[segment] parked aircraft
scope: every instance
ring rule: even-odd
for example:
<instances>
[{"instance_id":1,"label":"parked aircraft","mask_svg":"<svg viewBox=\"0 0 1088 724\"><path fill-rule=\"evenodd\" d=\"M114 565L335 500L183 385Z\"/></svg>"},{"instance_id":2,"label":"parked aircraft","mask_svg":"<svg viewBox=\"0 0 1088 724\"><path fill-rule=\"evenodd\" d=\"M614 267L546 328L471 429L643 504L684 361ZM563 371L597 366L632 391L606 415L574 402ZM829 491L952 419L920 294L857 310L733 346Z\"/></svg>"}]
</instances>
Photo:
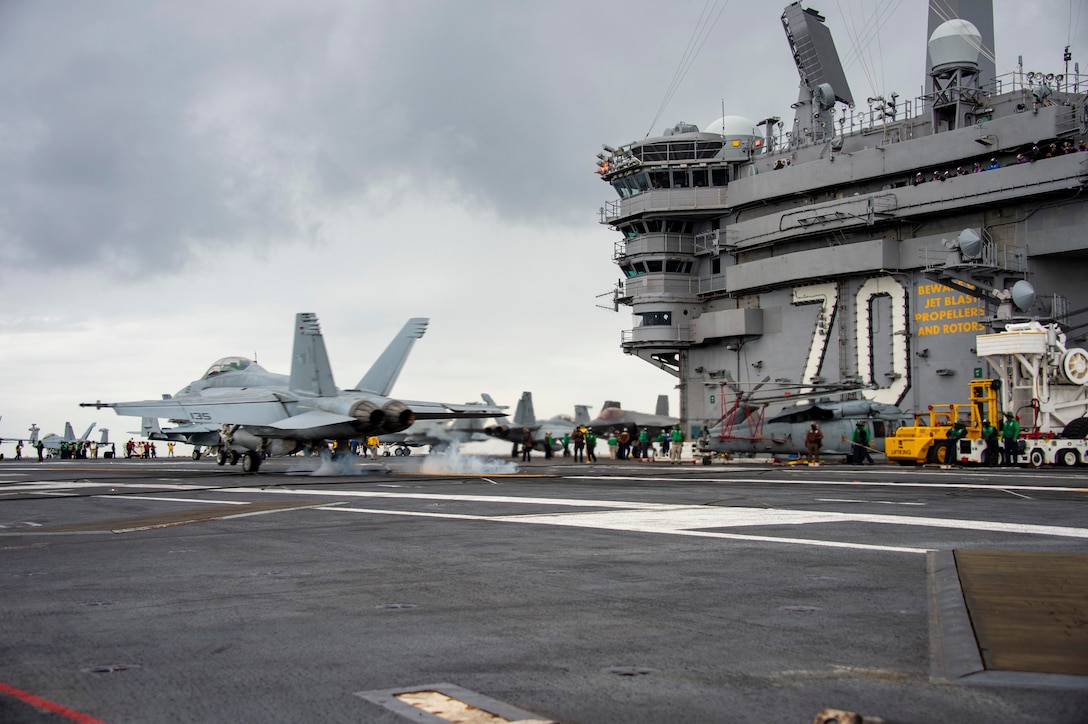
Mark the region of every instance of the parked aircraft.
<instances>
[{"instance_id":1,"label":"parked aircraft","mask_svg":"<svg viewBox=\"0 0 1088 724\"><path fill-rule=\"evenodd\" d=\"M575 405L573 418L561 414L538 423L535 416L531 391L524 391L517 405L513 419L508 423L501 423L485 428L485 433L492 437L510 441L513 445L512 456L518 456L524 428L528 428L533 435L534 441L542 445L544 436L547 432L551 432L553 437L553 450L562 449L562 443L557 441L565 434L569 433L577 426L589 423L588 405Z\"/></svg>"},{"instance_id":2,"label":"parked aircraft","mask_svg":"<svg viewBox=\"0 0 1088 724\"><path fill-rule=\"evenodd\" d=\"M727 383L737 394L734 402L720 420L704 429L696 442L696 449L704 453L758 453L776 456L802 455L806 453L805 436L815 421L823 434L820 456L850 456L852 448L851 440L859 422L867 429L870 439L868 447L883 454L885 438L891 436L899 426L912 424L912 417L896 406L865 400L828 401L829 390L771 395L758 398L754 395L766 380L747 392L742 392L730 379ZM774 415L767 420L767 410L774 405ZM822 398L814 403L812 398Z\"/></svg>"},{"instance_id":3,"label":"parked aircraft","mask_svg":"<svg viewBox=\"0 0 1088 724\"><path fill-rule=\"evenodd\" d=\"M452 420L428 420L417 422L402 432L378 436L380 442L387 450L391 448L396 456L410 455L411 448L427 446L433 449L446 447L451 444L487 440L483 418L460 418ZM498 406L490 395L482 394L483 403L492 408L506 409L506 406ZM467 402L467 406L478 406L481 402Z\"/></svg>"},{"instance_id":4,"label":"parked aircraft","mask_svg":"<svg viewBox=\"0 0 1088 724\"><path fill-rule=\"evenodd\" d=\"M68 445L88 442L91 433L97 424L92 422L82 436L76 438L70 422L65 422L65 431L63 435L51 434L45 436L40 439L45 449L56 451L61 450L61 443ZM99 444L109 444L108 435L109 431L106 427L99 430L101 434Z\"/></svg>"},{"instance_id":5,"label":"parked aircraft","mask_svg":"<svg viewBox=\"0 0 1088 724\"><path fill-rule=\"evenodd\" d=\"M346 449L348 440L403 431L415 421L467 417L487 418L502 414L501 408L478 404L468 405L395 399L388 397L413 345L425 332L428 319L411 318L355 387L344 390L336 388L317 316L311 313L296 314L294 346L290 376L271 373L245 357L226 357L215 362L200 379L193 381L175 395L156 400L110 403L81 403L86 407L109 407L121 415L185 420L198 425L220 425L216 462L243 460L244 471L255 473L265 455L285 455L306 448L323 448L332 440Z\"/></svg>"},{"instance_id":6,"label":"parked aircraft","mask_svg":"<svg viewBox=\"0 0 1088 724\"><path fill-rule=\"evenodd\" d=\"M37 425L32 423L32 424L28 429L29 437L9 436L5 435L0 437L0 443L7 442L15 443L20 442L26 443L32 446L38 441L40 429ZM2 420L2 416L0 416L0 420Z\"/></svg>"},{"instance_id":7,"label":"parked aircraft","mask_svg":"<svg viewBox=\"0 0 1088 724\"><path fill-rule=\"evenodd\" d=\"M189 424L181 421L174 427L162 429L157 418L143 416L140 435L146 439L151 440L181 442L193 445L192 459L199 460L203 453L202 447L217 447L220 440L220 426L209 424Z\"/></svg>"},{"instance_id":8,"label":"parked aircraft","mask_svg":"<svg viewBox=\"0 0 1088 724\"><path fill-rule=\"evenodd\" d=\"M652 438L664 430L670 429L679 422L679 418L670 417L668 395L658 395L655 414L644 413L622 409L620 403L616 401L606 401L598 417L590 421L587 426L592 428L598 435L606 434L611 430L619 431L626 428L630 431L635 431L646 427Z\"/></svg>"}]
</instances>

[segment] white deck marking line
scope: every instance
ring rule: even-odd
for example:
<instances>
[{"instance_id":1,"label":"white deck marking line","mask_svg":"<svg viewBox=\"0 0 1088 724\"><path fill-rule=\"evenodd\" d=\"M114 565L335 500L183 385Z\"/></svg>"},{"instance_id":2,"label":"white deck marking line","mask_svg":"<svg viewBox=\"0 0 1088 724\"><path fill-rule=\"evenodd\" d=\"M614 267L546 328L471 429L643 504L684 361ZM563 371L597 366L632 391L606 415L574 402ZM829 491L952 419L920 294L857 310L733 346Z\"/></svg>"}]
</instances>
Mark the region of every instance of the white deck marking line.
<instances>
[{"instance_id":1,"label":"white deck marking line","mask_svg":"<svg viewBox=\"0 0 1088 724\"><path fill-rule=\"evenodd\" d=\"M29 481L21 483L0 485L0 492L43 490L53 490L99 488L105 487L112 488L134 488L145 489L149 488L185 491L206 489L208 486L196 485L170 485L159 483L126 483L109 481L97 482L78 482L70 481L66 482L50 481Z\"/></svg>"},{"instance_id":2,"label":"white deck marking line","mask_svg":"<svg viewBox=\"0 0 1088 724\"><path fill-rule=\"evenodd\" d=\"M914 502L904 502L886 501L874 500L852 499L829 499L821 498L815 500L818 502L832 502L855 503L866 503L891 505L914 506L926 506L926 503Z\"/></svg>"},{"instance_id":3,"label":"white deck marking line","mask_svg":"<svg viewBox=\"0 0 1088 724\"><path fill-rule=\"evenodd\" d=\"M660 519L655 526L640 525L637 520L630 523L623 520L623 513L614 511L600 515L617 516L609 523L594 519L598 514L571 513L533 516L484 516L355 508L341 507L319 507L318 510L340 511L356 513L416 517L439 518L485 522L515 523L589 528L640 533L648 533L757 542L766 542L817 547L841 548L885 552L897 552L923 554L929 549L796 538L789 538L686 529L662 525ZM691 508L682 508L677 511L686 514ZM691 521L685 516L685 523Z\"/></svg>"},{"instance_id":4,"label":"white deck marking line","mask_svg":"<svg viewBox=\"0 0 1088 724\"><path fill-rule=\"evenodd\" d=\"M219 504L236 505L245 505L250 504L246 501L179 498L173 498L157 496L123 495L97 495L92 497L109 500L110 499L143 500L166 501L174 502L195 503Z\"/></svg>"},{"instance_id":5,"label":"white deck marking line","mask_svg":"<svg viewBox=\"0 0 1088 724\"><path fill-rule=\"evenodd\" d=\"M606 500L527 498L503 496L399 493L379 493L363 491L308 490L294 491L249 489L250 494L256 492L315 496L322 495L341 498L351 497L440 501L560 505L571 507L616 509L628 519L635 513L663 514L684 510L684 527L760 526L822 522L866 522L1030 534L1077 538L1088 538L1088 528L1079 528L957 519L830 512L814 512L758 508L678 505ZM530 521L531 518L560 517L571 519L577 516L608 516L612 511L577 511L579 512L498 516L466 516L467 519ZM233 488L222 492L244 492L244 488Z\"/></svg>"},{"instance_id":6,"label":"white deck marking line","mask_svg":"<svg viewBox=\"0 0 1088 724\"><path fill-rule=\"evenodd\" d=\"M1088 492L1088 488L1082 488L1058 486L1040 486L992 484L907 482L876 482L821 480L805 479L806 480L773 478L700 478L597 476L570 476L572 480L619 481L640 481L682 483L763 483L793 485L845 486L862 487L894 487L972 489L998 491L1022 490L1040 492Z\"/></svg>"},{"instance_id":7,"label":"white deck marking line","mask_svg":"<svg viewBox=\"0 0 1088 724\"><path fill-rule=\"evenodd\" d=\"M596 507L630 509L654 509L676 507L659 503L649 503L630 501L504 496L482 495L466 495L334 490L307 489L290 489L282 488L272 489L239 487L221 489L216 492L231 493L292 495L308 496L353 497L387 499L412 499L433 501L519 503L542 505L554 505L566 507Z\"/></svg>"}]
</instances>

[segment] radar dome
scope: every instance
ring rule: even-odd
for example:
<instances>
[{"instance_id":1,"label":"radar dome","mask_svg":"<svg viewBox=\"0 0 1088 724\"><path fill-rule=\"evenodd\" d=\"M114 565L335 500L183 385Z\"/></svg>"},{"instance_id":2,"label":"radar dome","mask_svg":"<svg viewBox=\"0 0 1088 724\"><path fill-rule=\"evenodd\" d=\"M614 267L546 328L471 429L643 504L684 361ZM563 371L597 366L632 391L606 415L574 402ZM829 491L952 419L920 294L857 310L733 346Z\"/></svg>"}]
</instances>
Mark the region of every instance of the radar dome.
<instances>
[{"instance_id":1,"label":"radar dome","mask_svg":"<svg viewBox=\"0 0 1088 724\"><path fill-rule=\"evenodd\" d=\"M720 135L727 137L753 137L757 135L754 122L747 118L741 116L729 115L714 121L707 126L704 132Z\"/></svg>"},{"instance_id":2,"label":"radar dome","mask_svg":"<svg viewBox=\"0 0 1088 724\"><path fill-rule=\"evenodd\" d=\"M1035 300L1035 291L1033 286L1025 280L1019 280L1011 287L1012 300L1016 307L1022 311L1026 311L1031 307Z\"/></svg>"},{"instance_id":3,"label":"radar dome","mask_svg":"<svg viewBox=\"0 0 1088 724\"><path fill-rule=\"evenodd\" d=\"M950 65L959 66L977 66L980 53L982 37L977 28L971 23L962 19L952 19L942 24L935 29L929 40L928 47L933 68Z\"/></svg>"},{"instance_id":4,"label":"radar dome","mask_svg":"<svg viewBox=\"0 0 1088 724\"><path fill-rule=\"evenodd\" d=\"M981 236L977 230L973 229L963 229L957 237L957 243L963 257L967 259L977 259L982 255L983 247L983 241Z\"/></svg>"}]
</instances>

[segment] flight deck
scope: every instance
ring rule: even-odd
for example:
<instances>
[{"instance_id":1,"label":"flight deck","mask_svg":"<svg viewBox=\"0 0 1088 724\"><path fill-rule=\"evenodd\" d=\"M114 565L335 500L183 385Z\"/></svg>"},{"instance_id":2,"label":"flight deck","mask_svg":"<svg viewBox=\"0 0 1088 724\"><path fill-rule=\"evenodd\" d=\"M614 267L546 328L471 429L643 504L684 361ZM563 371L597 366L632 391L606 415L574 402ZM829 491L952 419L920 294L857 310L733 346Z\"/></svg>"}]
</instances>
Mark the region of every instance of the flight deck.
<instances>
[{"instance_id":1,"label":"flight deck","mask_svg":"<svg viewBox=\"0 0 1088 724\"><path fill-rule=\"evenodd\" d=\"M0 565L5 581L5 655L0 671L0 720L15 722L278 721L456 722L456 712L487 712L492 722L810 721L829 708L893 722L961 721L1079 722L1088 708L1088 673L1085 669L1088 527L1083 526L1088 474L1080 469L945 469L831 465L807 468L742 461L705 465L603 461L588 465L540 457L512 472L500 458L490 472L413 455L358 464L348 475L312 475L298 458L269 459L257 475L192 459L3 463L0 467Z\"/></svg>"}]
</instances>

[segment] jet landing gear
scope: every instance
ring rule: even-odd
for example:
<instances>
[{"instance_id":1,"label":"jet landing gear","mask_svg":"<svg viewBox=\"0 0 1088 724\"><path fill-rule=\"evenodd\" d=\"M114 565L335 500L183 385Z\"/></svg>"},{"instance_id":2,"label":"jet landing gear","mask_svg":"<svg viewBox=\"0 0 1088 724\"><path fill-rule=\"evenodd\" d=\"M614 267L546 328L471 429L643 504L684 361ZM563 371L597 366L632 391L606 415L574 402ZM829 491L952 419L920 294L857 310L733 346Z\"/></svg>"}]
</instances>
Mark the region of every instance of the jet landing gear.
<instances>
[{"instance_id":1,"label":"jet landing gear","mask_svg":"<svg viewBox=\"0 0 1088 724\"><path fill-rule=\"evenodd\" d=\"M245 473L256 473L259 469L261 461L261 457L259 453L255 451L248 451L242 455L242 468Z\"/></svg>"},{"instance_id":2,"label":"jet landing gear","mask_svg":"<svg viewBox=\"0 0 1088 724\"><path fill-rule=\"evenodd\" d=\"M192 454L192 459L195 461L200 459L202 455L202 450L198 447L194 447Z\"/></svg>"},{"instance_id":3,"label":"jet landing gear","mask_svg":"<svg viewBox=\"0 0 1088 724\"><path fill-rule=\"evenodd\" d=\"M237 451L231 450L225 450L221 448L217 454L216 461L218 465L223 466L228 462L232 465L236 465L238 462L241 455Z\"/></svg>"}]
</instances>

